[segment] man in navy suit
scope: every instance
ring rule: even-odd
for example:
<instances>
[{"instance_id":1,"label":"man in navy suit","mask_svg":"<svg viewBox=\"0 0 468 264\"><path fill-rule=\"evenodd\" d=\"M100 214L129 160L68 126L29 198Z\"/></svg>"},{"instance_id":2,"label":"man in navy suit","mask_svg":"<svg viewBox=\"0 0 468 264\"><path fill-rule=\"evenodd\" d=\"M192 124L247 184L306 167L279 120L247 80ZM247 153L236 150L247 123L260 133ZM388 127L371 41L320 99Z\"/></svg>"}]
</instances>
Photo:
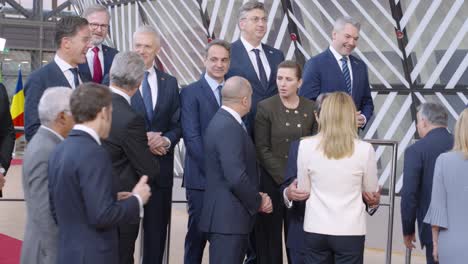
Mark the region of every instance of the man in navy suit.
<instances>
[{"instance_id":1,"label":"man in navy suit","mask_svg":"<svg viewBox=\"0 0 468 264\"><path fill-rule=\"evenodd\" d=\"M252 90L248 81L241 77L232 77L226 81L222 91L222 105L210 122L205 132L204 138L206 185L202 212L200 220L200 228L208 237L210 244L210 264L239 264L243 262L248 244L248 235L253 229L257 212L271 213L273 204L267 194L258 192L258 168L256 162L256 150L241 118L249 112L252 101Z\"/></svg>"},{"instance_id":2,"label":"man in navy suit","mask_svg":"<svg viewBox=\"0 0 468 264\"><path fill-rule=\"evenodd\" d=\"M186 196L188 203L188 211L189 215L188 228L185 240L185 247L184 264L201 264L203 253L207 241L206 236L199 230L199 220L203 204L203 200L206 178L206 173L204 167L206 154L204 150L203 141L203 137L206 129L210 121L218 110L221 104L221 91L225 81L224 77L228 70L230 58L230 44L222 40L214 40L208 44L205 50L205 56L204 63L206 71L200 79L181 90L181 122L184 141L186 148L183 185L186 189Z\"/></svg>"},{"instance_id":3,"label":"man in navy suit","mask_svg":"<svg viewBox=\"0 0 468 264\"><path fill-rule=\"evenodd\" d=\"M244 117L244 121L250 134L253 139L253 131L255 115L258 102L262 100L277 94L276 76L278 64L284 60L284 55L281 51L265 44L261 42L267 31L268 14L263 3L256 1L249 1L240 7L238 16L239 18L238 25L240 29L241 35L240 39L234 42L231 47L231 61L230 68L225 78L233 76L239 76L243 77L249 81L252 87L253 92L252 99L252 107L249 113Z\"/></svg>"},{"instance_id":4,"label":"man in navy suit","mask_svg":"<svg viewBox=\"0 0 468 264\"><path fill-rule=\"evenodd\" d=\"M79 76L78 64L86 62L86 53L90 45L90 32L87 20L83 18L75 16L68 16L63 18L57 23L55 37L55 43L58 48L53 61L30 74L24 88L25 98L25 137L28 142L36 132L40 125L40 121L38 115L38 103L45 89L58 86L67 87L74 89L85 80Z\"/></svg>"},{"instance_id":5,"label":"man in navy suit","mask_svg":"<svg viewBox=\"0 0 468 264\"><path fill-rule=\"evenodd\" d=\"M119 195L115 189L115 180L113 176L111 159L108 153L101 145L101 140L108 137L112 120L112 96L108 87L92 83L86 83L73 92L70 101L70 108L76 124L65 140L57 146L50 156L48 168L50 201L52 214L59 227L59 235L57 263L115 264L119 262L117 225L125 223L137 223L143 215L143 206L148 200L151 194L150 187L146 184L147 176L142 177L129 195L118 200Z\"/></svg>"},{"instance_id":6,"label":"man in navy suit","mask_svg":"<svg viewBox=\"0 0 468 264\"><path fill-rule=\"evenodd\" d=\"M156 156L160 166L160 184L151 186L153 194L145 208L144 229L144 250L143 263L153 264L162 262L171 207L173 179L174 148L181 137L179 90L176 78L156 69L154 60L161 47L159 35L152 26L142 26L136 30L133 36L133 50L142 56L146 69L144 77L139 89L132 98L132 106L139 114L145 118L149 146L152 153Z\"/></svg>"},{"instance_id":7,"label":"man in navy suit","mask_svg":"<svg viewBox=\"0 0 468 264\"><path fill-rule=\"evenodd\" d=\"M403 185L401 191L401 212L404 241L406 247L410 249L415 248L414 242L416 241L415 230L415 223L417 219L418 225L419 237L422 247L426 249L426 257L427 263L435 263L432 255L433 249L432 235L431 226L423 222L425 216L430 204L432 189L434 169L436 160L439 155L450 150L453 146L453 136L447 131L448 116L447 112L443 106L438 103L422 103L417 114L417 126L418 134L422 138L405 150L403 176Z\"/></svg>"},{"instance_id":8,"label":"man in navy suit","mask_svg":"<svg viewBox=\"0 0 468 264\"><path fill-rule=\"evenodd\" d=\"M349 93L352 97L358 110L356 114L357 123L360 128L364 128L366 124L372 117L374 107L369 84L368 73L366 64L361 60L351 55L356 46L359 37L360 23L351 17L341 17L336 20L332 34L332 43L328 49L309 60L304 66L303 83L299 91L299 95L314 100L321 94L329 92L342 91Z\"/></svg>"},{"instance_id":9,"label":"man in navy suit","mask_svg":"<svg viewBox=\"0 0 468 264\"><path fill-rule=\"evenodd\" d=\"M81 16L88 20L91 34L91 43L92 45L88 50L86 54L86 62L79 64L79 68L81 75L87 81L92 81L98 83L103 83L104 80L108 80L108 76L114 57L119 51L103 44L108 34L110 17L110 14L106 7L101 5L95 4L97 5L92 5L86 8Z\"/></svg>"}]
</instances>

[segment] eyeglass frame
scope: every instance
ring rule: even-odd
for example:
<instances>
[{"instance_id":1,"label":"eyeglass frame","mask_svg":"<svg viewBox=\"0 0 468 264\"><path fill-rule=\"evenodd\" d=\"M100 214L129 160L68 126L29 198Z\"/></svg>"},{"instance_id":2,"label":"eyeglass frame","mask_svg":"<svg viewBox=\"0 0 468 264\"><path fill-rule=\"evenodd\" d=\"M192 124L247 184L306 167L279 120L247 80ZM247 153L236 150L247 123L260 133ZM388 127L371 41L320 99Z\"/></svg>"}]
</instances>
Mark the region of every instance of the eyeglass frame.
<instances>
[{"instance_id":1,"label":"eyeglass frame","mask_svg":"<svg viewBox=\"0 0 468 264\"><path fill-rule=\"evenodd\" d=\"M100 28L102 30L108 30L110 25L108 24L100 24L94 23L90 23L88 24L91 29L96 29Z\"/></svg>"},{"instance_id":2,"label":"eyeglass frame","mask_svg":"<svg viewBox=\"0 0 468 264\"><path fill-rule=\"evenodd\" d=\"M244 17L240 19L243 20L249 20L254 23L256 24L260 22L261 21L265 23L268 23L268 17L261 17L255 16L253 17Z\"/></svg>"}]
</instances>

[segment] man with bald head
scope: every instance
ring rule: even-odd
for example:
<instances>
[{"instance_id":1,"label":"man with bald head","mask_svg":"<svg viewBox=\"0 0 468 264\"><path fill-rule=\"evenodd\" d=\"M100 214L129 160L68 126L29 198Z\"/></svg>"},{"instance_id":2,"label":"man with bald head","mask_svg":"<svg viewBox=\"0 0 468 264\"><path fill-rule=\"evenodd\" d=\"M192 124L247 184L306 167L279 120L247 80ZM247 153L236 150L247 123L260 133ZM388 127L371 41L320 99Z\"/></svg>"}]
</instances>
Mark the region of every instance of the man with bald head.
<instances>
[{"instance_id":1,"label":"man with bald head","mask_svg":"<svg viewBox=\"0 0 468 264\"><path fill-rule=\"evenodd\" d=\"M258 191L258 176L255 147L252 142L243 123L241 118L249 112L251 105L252 89L248 81L241 77L232 77L226 81L222 91L222 105L210 122L205 132L204 140L206 184L202 212L200 220L200 230L206 233L210 244L210 263L242 264L248 244L248 234L252 231L255 221L255 217L258 212L271 213L272 209L271 199L267 195Z\"/></svg>"}]
</instances>

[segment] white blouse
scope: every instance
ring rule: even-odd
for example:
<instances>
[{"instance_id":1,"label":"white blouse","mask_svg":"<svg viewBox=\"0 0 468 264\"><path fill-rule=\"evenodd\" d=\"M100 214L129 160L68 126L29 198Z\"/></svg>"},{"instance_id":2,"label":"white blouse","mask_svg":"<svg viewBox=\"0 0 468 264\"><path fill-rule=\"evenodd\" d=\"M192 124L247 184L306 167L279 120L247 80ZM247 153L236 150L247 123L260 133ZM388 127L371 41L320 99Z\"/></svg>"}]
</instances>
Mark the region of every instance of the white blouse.
<instances>
[{"instance_id":1,"label":"white blouse","mask_svg":"<svg viewBox=\"0 0 468 264\"><path fill-rule=\"evenodd\" d=\"M319 135L302 140L299 147L297 164L298 168L298 189L310 191L310 196L306 203L304 222L304 228L306 232L330 235L366 235L366 222L365 205L362 199L362 191L373 192L378 191L377 166L375 152L371 144L360 140L355 140L354 152L351 156L337 160L327 158L318 147L320 140Z\"/></svg>"}]
</instances>

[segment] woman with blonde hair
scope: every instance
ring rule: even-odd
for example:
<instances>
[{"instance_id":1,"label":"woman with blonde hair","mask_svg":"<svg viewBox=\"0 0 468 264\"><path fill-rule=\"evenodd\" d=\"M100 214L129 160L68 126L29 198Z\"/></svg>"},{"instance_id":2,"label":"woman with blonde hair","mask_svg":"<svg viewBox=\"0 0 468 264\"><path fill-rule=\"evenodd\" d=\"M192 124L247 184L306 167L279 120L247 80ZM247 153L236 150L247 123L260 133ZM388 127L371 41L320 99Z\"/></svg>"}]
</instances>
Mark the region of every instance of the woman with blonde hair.
<instances>
[{"instance_id":1,"label":"woman with blonde hair","mask_svg":"<svg viewBox=\"0 0 468 264\"><path fill-rule=\"evenodd\" d=\"M468 244L465 239L468 235L468 212L465 208L468 201L468 109L465 109L461 114L455 126L454 147L452 151L440 155L436 162L434 174L431 203L425 218L424 222L432 225L433 245L433 255L435 260L442 264L450 263L448 264L466 263L468 258Z\"/></svg>"},{"instance_id":2,"label":"woman with blonde hair","mask_svg":"<svg viewBox=\"0 0 468 264\"><path fill-rule=\"evenodd\" d=\"M366 228L366 209L362 197L363 192L372 193L378 191L377 167L375 152L371 144L360 140L357 134L355 113L356 109L354 102L348 94L338 91L327 96L323 102L319 119L319 133L315 136L301 140L298 152L298 188L310 192L310 196L306 203L304 222L305 240L306 248L305 263L363 263L363 257Z\"/></svg>"}]
</instances>

